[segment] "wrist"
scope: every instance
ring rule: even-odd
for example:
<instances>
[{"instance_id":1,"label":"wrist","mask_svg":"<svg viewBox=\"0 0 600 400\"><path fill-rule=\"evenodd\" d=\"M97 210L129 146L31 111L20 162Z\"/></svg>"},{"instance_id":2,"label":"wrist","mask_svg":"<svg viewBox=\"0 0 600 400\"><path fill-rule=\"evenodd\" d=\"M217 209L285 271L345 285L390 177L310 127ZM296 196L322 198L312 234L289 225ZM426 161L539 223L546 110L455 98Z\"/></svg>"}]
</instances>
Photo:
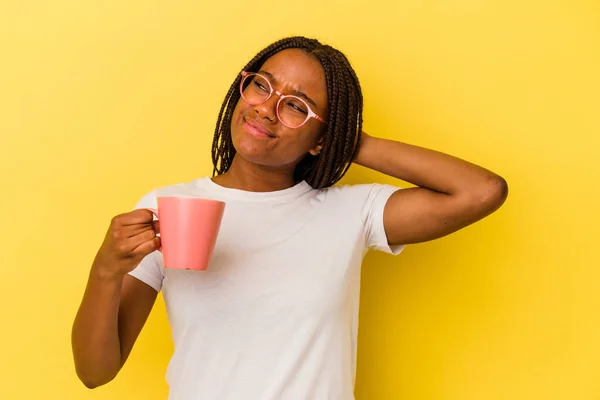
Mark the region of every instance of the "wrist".
<instances>
[{"instance_id":1,"label":"wrist","mask_svg":"<svg viewBox=\"0 0 600 400\"><path fill-rule=\"evenodd\" d=\"M94 262L90 274L90 279L99 282L106 284L121 284L123 279L126 274L119 270L103 263L99 262Z\"/></svg>"}]
</instances>

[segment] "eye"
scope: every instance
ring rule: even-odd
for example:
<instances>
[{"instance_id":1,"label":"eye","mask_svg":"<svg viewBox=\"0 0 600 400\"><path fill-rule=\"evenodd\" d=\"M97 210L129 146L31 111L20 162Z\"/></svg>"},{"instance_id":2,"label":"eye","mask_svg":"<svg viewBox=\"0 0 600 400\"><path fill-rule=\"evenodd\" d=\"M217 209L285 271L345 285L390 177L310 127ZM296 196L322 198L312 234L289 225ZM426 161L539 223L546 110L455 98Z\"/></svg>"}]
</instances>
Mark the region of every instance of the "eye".
<instances>
[{"instance_id":1,"label":"eye","mask_svg":"<svg viewBox=\"0 0 600 400\"><path fill-rule=\"evenodd\" d=\"M265 87L260 83L257 81L255 81L253 82L255 86L259 88L259 89L264 91L268 91L266 87Z\"/></svg>"},{"instance_id":2,"label":"eye","mask_svg":"<svg viewBox=\"0 0 600 400\"><path fill-rule=\"evenodd\" d=\"M289 99L286 103L286 107L290 109L295 112L301 113L305 115L309 113L306 107L301 101L294 99Z\"/></svg>"},{"instance_id":3,"label":"eye","mask_svg":"<svg viewBox=\"0 0 600 400\"><path fill-rule=\"evenodd\" d=\"M252 81L252 83L256 90L258 90L262 92L269 93L270 91L270 86L268 82L263 78L259 76L255 76L255 77Z\"/></svg>"}]
</instances>

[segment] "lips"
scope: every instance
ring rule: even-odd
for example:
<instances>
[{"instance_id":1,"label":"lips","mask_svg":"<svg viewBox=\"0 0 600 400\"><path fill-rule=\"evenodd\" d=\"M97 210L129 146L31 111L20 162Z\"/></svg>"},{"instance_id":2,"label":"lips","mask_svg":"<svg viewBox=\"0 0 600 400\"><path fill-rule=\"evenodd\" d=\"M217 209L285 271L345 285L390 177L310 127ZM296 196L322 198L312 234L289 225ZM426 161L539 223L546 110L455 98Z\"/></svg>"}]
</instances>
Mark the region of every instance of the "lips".
<instances>
[{"instance_id":1,"label":"lips","mask_svg":"<svg viewBox=\"0 0 600 400\"><path fill-rule=\"evenodd\" d=\"M277 136L272 133L269 129L255 120L248 118L244 119L247 131L254 136L265 137L275 138Z\"/></svg>"}]
</instances>

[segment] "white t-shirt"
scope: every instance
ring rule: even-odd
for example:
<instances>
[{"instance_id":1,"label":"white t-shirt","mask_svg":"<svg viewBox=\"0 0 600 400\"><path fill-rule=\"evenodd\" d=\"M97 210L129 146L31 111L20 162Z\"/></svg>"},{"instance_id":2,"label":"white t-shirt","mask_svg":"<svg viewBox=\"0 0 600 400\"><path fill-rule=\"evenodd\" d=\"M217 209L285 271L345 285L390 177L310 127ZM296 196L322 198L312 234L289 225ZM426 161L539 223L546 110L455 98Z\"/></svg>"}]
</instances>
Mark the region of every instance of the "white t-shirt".
<instances>
[{"instance_id":1,"label":"white t-shirt","mask_svg":"<svg viewBox=\"0 0 600 400\"><path fill-rule=\"evenodd\" d=\"M288 189L272 192L250 192L222 187L207 177L190 182L158 189L144 196L134 208L156 207L156 195L194 195L226 201L221 228L208 271L164 269L160 252L156 251L147 256L131 274L158 291L162 289L174 343L174 352L165 375L170 388L169 400L354 400L361 262L369 247L393 254L399 254L404 246L388 246L383 221L384 204L397 187L380 184L337 186L317 191L304 181Z\"/></svg>"}]
</instances>

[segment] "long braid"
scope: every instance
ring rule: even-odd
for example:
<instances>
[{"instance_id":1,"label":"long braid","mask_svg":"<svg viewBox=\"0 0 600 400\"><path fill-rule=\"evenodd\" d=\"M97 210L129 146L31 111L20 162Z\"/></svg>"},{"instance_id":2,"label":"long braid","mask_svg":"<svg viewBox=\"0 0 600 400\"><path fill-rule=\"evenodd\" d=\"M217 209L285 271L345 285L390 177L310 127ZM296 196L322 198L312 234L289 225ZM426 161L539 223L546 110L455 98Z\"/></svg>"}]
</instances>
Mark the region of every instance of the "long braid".
<instances>
[{"instance_id":1,"label":"long braid","mask_svg":"<svg viewBox=\"0 0 600 400\"><path fill-rule=\"evenodd\" d=\"M313 39L298 36L279 40L259 52L242 70L256 72L268 58L285 49L300 48L317 58L323 67L325 74L328 99L329 119L323 138L323 148L318 156L307 155L300 161L295 170L294 177L297 182L305 179L313 188L323 188L331 186L341 179L347 172L358 149L362 127L363 98L358 78L345 55L332 47ZM231 124L234 109L240 98L239 87L242 77L238 75L229 89L220 110L216 126L212 147L213 175L221 175L229 170L236 152L231 137Z\"/></svg>"}]
</instances>

